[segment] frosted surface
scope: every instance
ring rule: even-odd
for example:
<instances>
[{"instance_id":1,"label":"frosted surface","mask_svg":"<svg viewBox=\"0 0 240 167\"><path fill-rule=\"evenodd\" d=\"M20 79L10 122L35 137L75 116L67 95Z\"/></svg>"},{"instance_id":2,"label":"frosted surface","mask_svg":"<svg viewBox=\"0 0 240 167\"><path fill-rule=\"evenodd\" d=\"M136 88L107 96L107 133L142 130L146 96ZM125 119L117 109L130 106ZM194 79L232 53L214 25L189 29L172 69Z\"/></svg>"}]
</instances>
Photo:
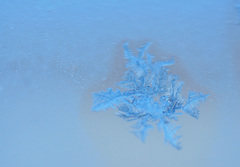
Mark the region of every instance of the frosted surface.
<instances>
[{"instance_id":1,"label":"frosted surface","mask_svg":"<svg viewBox=\"0 0 240 167\"><path fill-rule=\"evenodd\" d=\"M79 0L51 0L14 0L8 1L0 0L0 139L0 167L40 167L44 166L73 167L85 166L94 167L162 166L169 167L223 167L227 166L236 167L240 166L240 136L239 132L240 126L240 65L240 26L239 21L240 13L237 7L240 1L236 0L201 0L196 1L142 0L138 1L116 0ZM179 122L185 128L181 129L183 149L178 151L163 142L163 134L152 131L144 144L130 133L129 123L120 119L113 114L113 110L100 113L91 112L92 102L92 92L102 91L120 81L125 71L125 62L122 45L128 41L133 51L147 42L154 42L149 51L160 60L175 59L176 64L170 68L171 72L179 75L185 83L183 91L196 90L212 96L200 107L200 119L196 121L189 117L182 117Z\"/></svg>"}]
</instances>

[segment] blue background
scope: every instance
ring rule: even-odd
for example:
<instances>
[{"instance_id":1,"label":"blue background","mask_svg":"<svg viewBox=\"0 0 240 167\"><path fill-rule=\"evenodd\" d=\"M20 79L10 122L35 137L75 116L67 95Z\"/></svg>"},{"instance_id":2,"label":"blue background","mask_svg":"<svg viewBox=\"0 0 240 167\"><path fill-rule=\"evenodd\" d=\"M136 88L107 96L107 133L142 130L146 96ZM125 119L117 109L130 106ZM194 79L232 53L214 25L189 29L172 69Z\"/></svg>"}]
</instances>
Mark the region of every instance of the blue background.
<instances>
[{"instance_id":1,"label":"blue background","mask_svg":"<svg viewBox=\"0 0 240 167\"><path fill-rule=\"evenodd\" d=\"M146 167L180 167L224 167L228 166L235 167L240 166L240 132L240 102L240 11L237 7L239 0L172 0L78 0L0 0L0 167L67 167L129 167ZM135 50L147 42L154 42L149 51L158 60L175 59L176 64L170 68L170 72L179 75L185 83L183 91L186 96L189 90L199 91L211 95L205 103L200 106L200 119L196 120L187 115L181 116L179 125L183 125L179 133L183 135L181 139L183 149L179 151L164 143L164 135L156 130L151 130L144 144L130 132L132 124L124 121L114 115L114 110L99 113L91 112L92 100L92 93L111 87L120 80L124 74L126 61L123 56L123 43L128 41L131 49Z\"/></svg>"}]
</instances>

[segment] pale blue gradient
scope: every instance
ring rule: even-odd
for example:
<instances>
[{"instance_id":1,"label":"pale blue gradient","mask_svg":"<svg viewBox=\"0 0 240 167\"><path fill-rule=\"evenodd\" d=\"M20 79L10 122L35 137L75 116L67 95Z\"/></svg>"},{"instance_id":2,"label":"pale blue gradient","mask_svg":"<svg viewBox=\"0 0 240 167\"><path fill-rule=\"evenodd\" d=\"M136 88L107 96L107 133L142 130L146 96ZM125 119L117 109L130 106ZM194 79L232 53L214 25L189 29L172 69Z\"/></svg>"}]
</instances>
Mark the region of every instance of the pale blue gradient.
<instances>
[{"instance_id":1,"label":"pale blue gradient","mask_svg":"<svg viewBox=\"0 0 240 167\"><path fill-rule=\"evenodd\" d=\"M240 166L240 137L239 133L240 125L240 65L240 35L239 12L236 7L240 2L239 0L201 0L196 1L184 0L177 1L161 0L57 0L0 0L0 167L54 167L129 167L160 167L223 167L227 166L236 167ZM91 112L92 102L92 93L110 87L122 79L125 70L122 44L128 41L133 50L147 42L154 42L149 51L159 60L175 59L176 64L170 68L171 72L180 76L185 83L183 91L196 90L212 96L200 107L200 120L195 120L186 116L180 118L179 124L184 126L179 133L183 135L181 139L183 148L180 152L164 143L163 135L156 131L152 131L143 145L130 131L130 124L113 115L114 110L100 113Z\"/></svg>"}]
</instances>

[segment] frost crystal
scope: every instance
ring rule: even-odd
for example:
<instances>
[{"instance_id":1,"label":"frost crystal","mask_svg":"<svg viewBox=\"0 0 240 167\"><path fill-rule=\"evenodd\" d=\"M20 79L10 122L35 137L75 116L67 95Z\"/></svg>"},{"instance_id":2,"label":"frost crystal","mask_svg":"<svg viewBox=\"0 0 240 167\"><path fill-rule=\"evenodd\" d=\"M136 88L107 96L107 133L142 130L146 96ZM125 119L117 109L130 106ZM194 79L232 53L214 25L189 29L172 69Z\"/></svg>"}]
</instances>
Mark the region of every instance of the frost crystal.
<instances>
[{"instance_id":1,"label":"frost crystal","mask_svg":"<svg viewBox=\"0 0 240 167\"><path fill-rule=\"evenodd\" d=\"M94 93L94 101L92 110L95 111L105 110L109 108L115 108L119 110L116 113L118 116L129 121L135 121L136 123L133 127L135 131L133 133L143 141L145 141L147 131L152 128L154 123L156 124L159 130L163 129L165 136L165 141L169 143L177 149L181 148L179 141L180 136L175 133L180 127L174 127L174 123L170 122L178 120L178 116L184 112L195 118L199 118L199 111L197 107L199 103L205 101L208 95L203 95L202 93L190 92L188 98L185 103L181 93L183 82L179 81L179 77L177 75L169 74L167 66L174 64L174 60L164 61L158 61L154 62L152 54L146 53L151 43L148 43L138 50L139 52L136 57L126 44L124 44L125 54L127 61L126 67L129 71L126 71L122 81L118 85L125 91L117 90L114 91L111 87L104 92Z\"/></svg>"}]
</instances>

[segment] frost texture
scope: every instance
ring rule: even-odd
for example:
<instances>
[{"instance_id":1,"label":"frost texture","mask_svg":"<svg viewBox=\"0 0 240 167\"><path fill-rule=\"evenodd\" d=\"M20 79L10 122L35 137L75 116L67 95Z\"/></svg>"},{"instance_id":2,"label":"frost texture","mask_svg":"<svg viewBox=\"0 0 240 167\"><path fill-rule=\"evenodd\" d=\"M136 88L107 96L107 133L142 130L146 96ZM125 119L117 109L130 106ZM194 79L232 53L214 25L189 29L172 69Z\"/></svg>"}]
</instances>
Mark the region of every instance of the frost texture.
<instances>
[{"instance_id":1,"label":"frost texture","mask_svg":"<svg viewBox=\"0 0 240 167\"><path fill-rule=\"evenodd\" d=\"M143 141L145 141L147 131L152 128L155 123L159 130L163 129L165 136L165 141L169 143L175 148L180 149L181 147L178 139L181 137L176 133L180 126L175 127L174 123L171 122L178 120L178 116L184 112L195 118L199 118L199 111L197 107L199 103L205 101L208 95L205 95L201 93L189 92L189 96L185 103L181 93L183 82L179 81L179 77L177 75L169 74L167 66L175 64L173 60L165 61L158 61L154 62L152 54L146 53L151 43L148 43L140 49L136 57L126 44L124 44L125 53L125 57L127 60L126 68L129 69L125 73L121 82L117 84L125 91L117 90L114 91L111 87L104 92L94 93L94 103L92 109L94 111L107 110L105 109L114 108L119 110L116 113L118 116L129 121L135 121L134 129L133 133Z\"/></svg>"}]
</instances>

